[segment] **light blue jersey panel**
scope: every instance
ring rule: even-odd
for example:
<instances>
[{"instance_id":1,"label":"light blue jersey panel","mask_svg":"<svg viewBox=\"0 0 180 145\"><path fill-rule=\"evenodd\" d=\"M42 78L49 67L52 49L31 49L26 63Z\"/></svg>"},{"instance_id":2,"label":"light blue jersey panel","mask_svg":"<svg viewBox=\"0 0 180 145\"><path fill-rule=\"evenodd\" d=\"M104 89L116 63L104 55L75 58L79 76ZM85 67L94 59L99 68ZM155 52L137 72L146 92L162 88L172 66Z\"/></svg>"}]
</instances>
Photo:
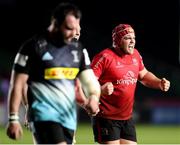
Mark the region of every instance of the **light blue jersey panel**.
<instances>
[{"instance_id":1,"label":"light blue jersey panel","mask_svg":"<svg viewBox=\"0 0 180 145\"><path fill-rule=\"evenodd\" d=\"M52 121L60 123L63 126L70 129L75 130L77 125L77 116L76 107L74 85L73 86L71 81L69 84L67 80L62 80L60 84L57 80L57 82L53 82L53 84L45 83L33 83L31 84L29 89L30 89L32 93L33 99L34 100L30 109L30 113L32 117L32 121Z\"/></svg>"}]
</instances>

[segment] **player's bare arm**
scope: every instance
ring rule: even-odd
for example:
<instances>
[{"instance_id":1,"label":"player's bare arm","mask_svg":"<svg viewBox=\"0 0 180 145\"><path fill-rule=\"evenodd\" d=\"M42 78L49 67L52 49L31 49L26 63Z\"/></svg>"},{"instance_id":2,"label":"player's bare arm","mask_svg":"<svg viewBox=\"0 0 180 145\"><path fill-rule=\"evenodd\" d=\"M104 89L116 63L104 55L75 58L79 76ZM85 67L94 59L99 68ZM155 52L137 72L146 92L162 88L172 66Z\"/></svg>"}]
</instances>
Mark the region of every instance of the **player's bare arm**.
<instances>
[{"instance_id":1,"label":"player's bare arm","mask_svg":"<svg viewBox=\"0 0 180 145\"><path fill-rule=\"evenodd\" d=\"M170 81L169 81L165 78L163 78L161 79L156 76L151 72L149 71L145 68L143 70L139 72L139 81L144 85L151 88L159 89L163 91L168 91L170 87Z\"/></svg>"},{"instance_id":2,"label":"player's bare arm","mask_svg":"<svg viewBox=\"0 0 180 145\"><path fill-rule=\"evenodd\" d=\"M88 101L88 100L84 93L82 89L82 86L79 79L77 78L75 81L75 85L76 83L75 87L76 99L77 104L84 108Z\"/></svg>"},{"instance_id":3,"label":"player's bare arm","mask_svg":"<svg viewBox=\"0 0 180 145\"><path fill-rule=\"evenodd\" d=\"M97 114L99 111L99 100L101 91L100 86L100 85L94 74L92 69L87 69L89 70L85 70L80 73L79 78L81 82L83 91L84 91L85 95L86 96L88 97L88 101L86 107L87 110L89 114L93 116Z\"/></svg>"},{"instance_id":4,"label":"player's bare arm","mask_svg":"<svg viewBox=\"0 0 180 145\"><path fill-rule=\"evenodd\" d=\"M19 139L22 135L23 132L21 126L19 122L19 117L18 112L19 114L19 108L22 100L24 85L25 85L28 78L28 75L24 74L20 74L16 73L13 71L11 76L10 87L8 96L9 102L8 106L9 110L9 121L7 129L7 135L12 139Z\"/></svg>"}]
</instances>

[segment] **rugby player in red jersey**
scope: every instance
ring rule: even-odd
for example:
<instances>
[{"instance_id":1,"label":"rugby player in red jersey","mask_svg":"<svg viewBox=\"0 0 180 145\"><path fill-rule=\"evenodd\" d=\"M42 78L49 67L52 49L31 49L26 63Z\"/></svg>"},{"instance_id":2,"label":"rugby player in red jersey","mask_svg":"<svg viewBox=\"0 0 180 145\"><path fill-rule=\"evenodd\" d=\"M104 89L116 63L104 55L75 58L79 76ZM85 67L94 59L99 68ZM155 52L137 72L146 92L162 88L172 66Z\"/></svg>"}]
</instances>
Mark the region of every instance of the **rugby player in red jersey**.
<instances>
[{"instance_id":1,"label":"rugby player in red jersey","mask_svg":"<svg viewBox=\"0 0 180 145\"><path fill-rule=\"evenodd\" d=\"M167 79L163 78L162 79L157 77L151 72L146 69L143 63L142 58L137 49L135 49L135 33L133 28L128 24L120 24L114 28L112 32L112 37L113 43L112 48L107 48L102 51L95 56L92 61L91 66L95 74L101 85L101 91L100 104L99 106L100 110L98 114L93 118L93 130L96 142L103 144L135 144L137 143L135 127L132 119L134 99L134 95L136 87L137 81L140 81L144 86L165 91L169 91L170 83Z\"/></svg>"}]
</instances>

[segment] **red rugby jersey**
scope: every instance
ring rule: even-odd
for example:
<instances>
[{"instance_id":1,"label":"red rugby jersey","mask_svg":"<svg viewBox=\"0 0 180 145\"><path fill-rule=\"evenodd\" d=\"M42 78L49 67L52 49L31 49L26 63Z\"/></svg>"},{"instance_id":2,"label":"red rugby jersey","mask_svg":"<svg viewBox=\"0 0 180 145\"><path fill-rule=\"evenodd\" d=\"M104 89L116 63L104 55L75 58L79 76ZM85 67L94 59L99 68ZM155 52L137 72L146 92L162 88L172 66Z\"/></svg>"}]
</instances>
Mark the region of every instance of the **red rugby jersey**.
<instances>
[{"instance_id":1,"label":"red rugby jersey","mask_svg":"<svg viewBox=\"0 0 180 145\"><path fill-rule=\"evenodd\" d=\"M100 107L100 111L98 115L99 116L106 118L118 120L126 120L130 118L131 118L133 109L134 99L134 95L137 81L138 77L139 71L143 70L144 67L142 59L139 53L136 49L134 49L134 53L131 55L126 55L120 56L116 54L113 49L108 48L102 51L93 58L91 66L101 85L102 85L107 82L112 82L114 87L114 92L112 93L114 94L101 96L100 101L101 102Z\"/></svg>"}]
</instances>

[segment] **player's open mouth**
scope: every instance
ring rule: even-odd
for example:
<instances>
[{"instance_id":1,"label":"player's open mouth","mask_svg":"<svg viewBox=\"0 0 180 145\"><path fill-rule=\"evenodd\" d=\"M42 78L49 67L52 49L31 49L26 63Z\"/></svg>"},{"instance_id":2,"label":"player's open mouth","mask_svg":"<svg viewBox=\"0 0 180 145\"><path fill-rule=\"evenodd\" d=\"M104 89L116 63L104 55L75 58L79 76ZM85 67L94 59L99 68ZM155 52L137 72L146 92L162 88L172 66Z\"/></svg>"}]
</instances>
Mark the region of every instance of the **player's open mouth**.
<instances>
[{"instance_id":1,"label":"player's open mouth","mask_svg":"<svg viewBox=\"0 0 180 145\"><path fill-rule=\"evenodd\" d=\"M134 46L130 45L127 47L131 50L134 49Z\"/></svg>"}]
</instances>

